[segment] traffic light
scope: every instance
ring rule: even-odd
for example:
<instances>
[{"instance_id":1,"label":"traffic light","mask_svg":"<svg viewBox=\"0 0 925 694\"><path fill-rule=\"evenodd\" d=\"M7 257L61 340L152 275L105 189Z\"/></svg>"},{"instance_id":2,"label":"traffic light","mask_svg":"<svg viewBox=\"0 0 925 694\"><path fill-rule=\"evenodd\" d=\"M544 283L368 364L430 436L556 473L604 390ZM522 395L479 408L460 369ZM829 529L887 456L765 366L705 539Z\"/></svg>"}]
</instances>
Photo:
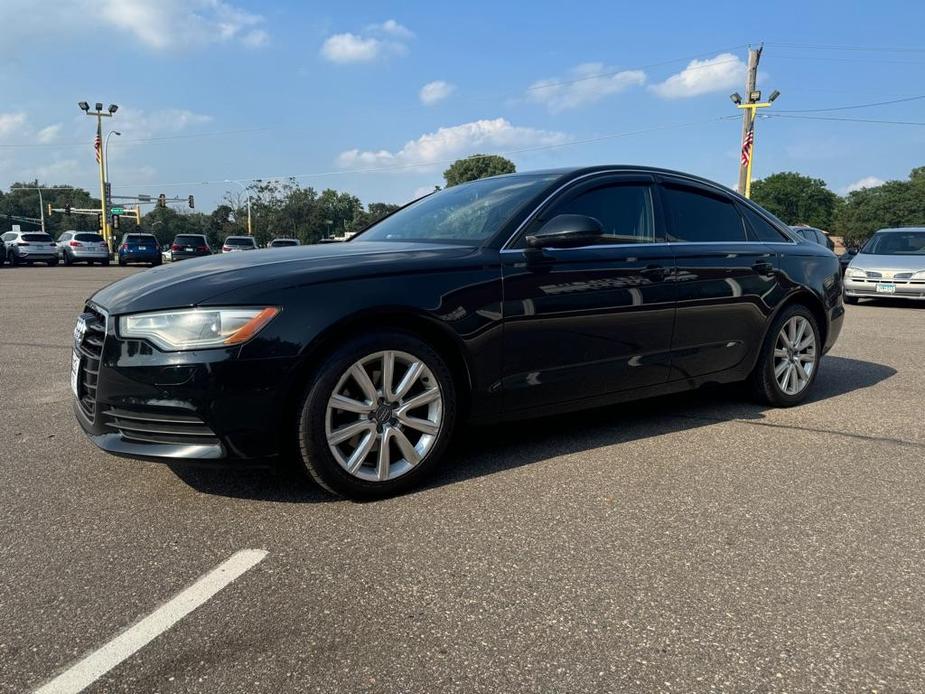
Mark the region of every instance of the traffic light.
<instances>
[{"instance_id":1,"label":"traffic light","mask_svg":"<svg viewBox=\"0 0 925 694\"><path fill-rule=\"evenodd\" d=\"M190 209L194 209L194 196L189 194L188 199L188 205Z\"/></svg>"},{"instance_id":2,"label":"traffic light","mask_svg":"<svg viewBox=\"0 0 925 694\"><path fill-rule=\"evenodd\" d=\"M104 228L103 223L103 215L100 211L100 213L97 213L98 222L97 226L100 231L103 231Z\"/></svg>"},{"instance_id":3,"label":"traffic light","mask_svg":"<svg viewBox=\"0 0 925 694\"><path fill-rule=\"evenodd\" d=\"M66 216L70 216L71 214L71 207L70 203L66 203L64 207L64 211Z\"/></svg>"},{"instance_id":4,"label":"traffic light","mask_svg":"<svg viewBox=\"0 0 925 694\"><path fill-rule=\"evenodd\" d=\"M118 230L120 226L120 216L118 215L113 215L112 218L112 229L114 230Z\"/></svg>"},{"instance_id":5,"label":"traffic light","mask_svg":"<svg viewBox=\"0 0 925 694\"><path fill-rule=\"evenodd\" d=\"M157 202L158 207L162 208L166 208L167 204L166 203L166 195L162 193L158 195L158 204Z\"/></svg>"}]
</instances>

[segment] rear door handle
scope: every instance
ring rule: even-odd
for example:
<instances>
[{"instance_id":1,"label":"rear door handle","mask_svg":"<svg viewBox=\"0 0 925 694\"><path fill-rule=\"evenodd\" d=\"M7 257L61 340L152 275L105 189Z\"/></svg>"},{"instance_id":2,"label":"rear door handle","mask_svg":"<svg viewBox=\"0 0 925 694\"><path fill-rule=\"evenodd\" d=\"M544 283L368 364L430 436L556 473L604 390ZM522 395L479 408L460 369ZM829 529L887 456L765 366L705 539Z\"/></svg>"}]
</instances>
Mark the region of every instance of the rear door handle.
<instances>
[{"instance_id":1,"label":"rear door handle","mask_svg":"<svg viewBox=\"0 0 925 694\"><path fill-rule=\"evenodd\" d=\"M764 261L760 261L755 263L752 267L757 274L764 275L772 275L774 272L774 267L772 263Z\"/></svg>"}]
</instances>

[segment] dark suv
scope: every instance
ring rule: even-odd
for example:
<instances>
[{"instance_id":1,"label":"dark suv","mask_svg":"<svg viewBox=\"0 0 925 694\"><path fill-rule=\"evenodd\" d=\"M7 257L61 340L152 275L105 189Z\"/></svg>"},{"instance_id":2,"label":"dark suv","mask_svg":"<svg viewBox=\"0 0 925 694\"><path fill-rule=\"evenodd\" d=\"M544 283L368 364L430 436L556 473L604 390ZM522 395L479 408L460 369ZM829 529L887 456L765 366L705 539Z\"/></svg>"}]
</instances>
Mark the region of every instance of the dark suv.
<instances>
[{"instance_id":1,"label":"dark suv","mask_svg":"<svg viewBox=\"0 0 925 694\"><path fill-rule=\"evenodd\" d=\"M196 257L211 255L212 253L205 236L200 234L181 234L176 236L171 246L171 260L176 261Z\"/></svg>"}]
</instances>

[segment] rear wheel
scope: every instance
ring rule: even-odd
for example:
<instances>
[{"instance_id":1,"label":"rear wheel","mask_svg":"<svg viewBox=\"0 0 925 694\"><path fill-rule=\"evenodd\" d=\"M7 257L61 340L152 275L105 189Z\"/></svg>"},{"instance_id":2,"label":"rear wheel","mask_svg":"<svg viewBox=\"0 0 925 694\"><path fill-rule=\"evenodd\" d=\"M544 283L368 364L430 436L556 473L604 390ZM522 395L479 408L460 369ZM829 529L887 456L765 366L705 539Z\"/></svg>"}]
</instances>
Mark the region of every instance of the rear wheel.
<instances>
[{"instance_id":1,"label":"rear wheel","mask_svg":"<svg viewBox=\"0 0 925 694\"><path fill-rule=\"evenodd\" d=\"M767 336L751 379L753 390L761 401L776 406L787 407L799 404L805 400L816 375L821 354L820 333L812 312L804 305L796 304L785 308L775 320Z\"/></svg>"},{"instance_id":2,"label":"rear wheel","mask_svg":"<svg viewBox=\"0 0 925 694\"><path fill-rule=\"evenodd\" d=\"M439 462L452 435L456 413L456 393L451 373L442 358L422 340L404 333L381 332L350 341L334 354L321 369L302 399L299 418L299 446L304 470L320 485L333 493L356 499L373 499L394 495L415 484Z\"/></svg>"},{"instance_id":3,"label":"rear wheel","mask_svg":"<svg viewBox=\"0 0 925 694\"><path fill-rule=\"evenodd\" d=\"M64 251L62 255L63 255L63 259L64 265L68 266L72 265L73 261L70 255L67 251Z\"/></svg>"},{"instance_id":4,"label":"rear wheel","mask_svg":"<svg viewBox=\"0 0 925 694\"><path fill-rule=\"evenodd\" d=\"M126 265L126 261L124 258L120 257L118 261L118 263L120 266L124 266Z\"/></svg>"},{"instance_id":5,"label":"rear wheel","mask_svg":"<svg viewBox=\"0 0 925 694\"><path fill-rule=\"evenodd\" d=\"M846 296L844 298L844 302L851 305L857 305L859 302L859 298L857 297Z\"/></svg>"},{"instance_id":6,"label":"rear wheel","mask_svg":"<svg viewBox=\"0 0 925 694\"><path fill-rule=\"evenodd\" d=\"M107 257L101 261L103 266L109 266L110 264L110 259Z\"/></svg>"},{"instance_id":7,"label":"rear wheel","mask_svg":"<svg viewBox=\"0 0 925 694\"><path fill-rule=\"evenodd\" d=\"M47 261L47 265L51 267L53 266L57 266L59 262L57 258L53 259L55 260L51 260Z\"/></svg>"}]
</instances>

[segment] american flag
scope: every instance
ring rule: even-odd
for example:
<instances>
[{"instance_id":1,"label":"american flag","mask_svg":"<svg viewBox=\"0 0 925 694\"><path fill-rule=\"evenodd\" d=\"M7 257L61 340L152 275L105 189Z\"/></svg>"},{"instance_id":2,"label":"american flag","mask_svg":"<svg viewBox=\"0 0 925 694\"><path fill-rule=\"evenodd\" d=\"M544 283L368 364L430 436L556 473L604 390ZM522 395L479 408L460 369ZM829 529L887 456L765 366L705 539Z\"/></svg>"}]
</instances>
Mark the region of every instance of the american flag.
<instances>
[{"instance_id":1,"label":"american flag","mask_svg":"<svg viewBox=\"0 0 925 694\"><path fill-rule=\"evenodd\" d=\"M101 148L102 142L99 133L95 136L94 147L96 159L97 164L100 164L101 160Z\"/></svg>"},{"instance_id":2,"label":"american flag","mask_svg":"<svg viewBox=\"0 0 925 694\"><path fill-rule=\"evenodd\" d=\"M754 126L750 127L745 136L742 144L741 153L741 162L743 166L747 166L750 160L752 152L752 148L754 140Z\"/></svg>"}]
</instances>

